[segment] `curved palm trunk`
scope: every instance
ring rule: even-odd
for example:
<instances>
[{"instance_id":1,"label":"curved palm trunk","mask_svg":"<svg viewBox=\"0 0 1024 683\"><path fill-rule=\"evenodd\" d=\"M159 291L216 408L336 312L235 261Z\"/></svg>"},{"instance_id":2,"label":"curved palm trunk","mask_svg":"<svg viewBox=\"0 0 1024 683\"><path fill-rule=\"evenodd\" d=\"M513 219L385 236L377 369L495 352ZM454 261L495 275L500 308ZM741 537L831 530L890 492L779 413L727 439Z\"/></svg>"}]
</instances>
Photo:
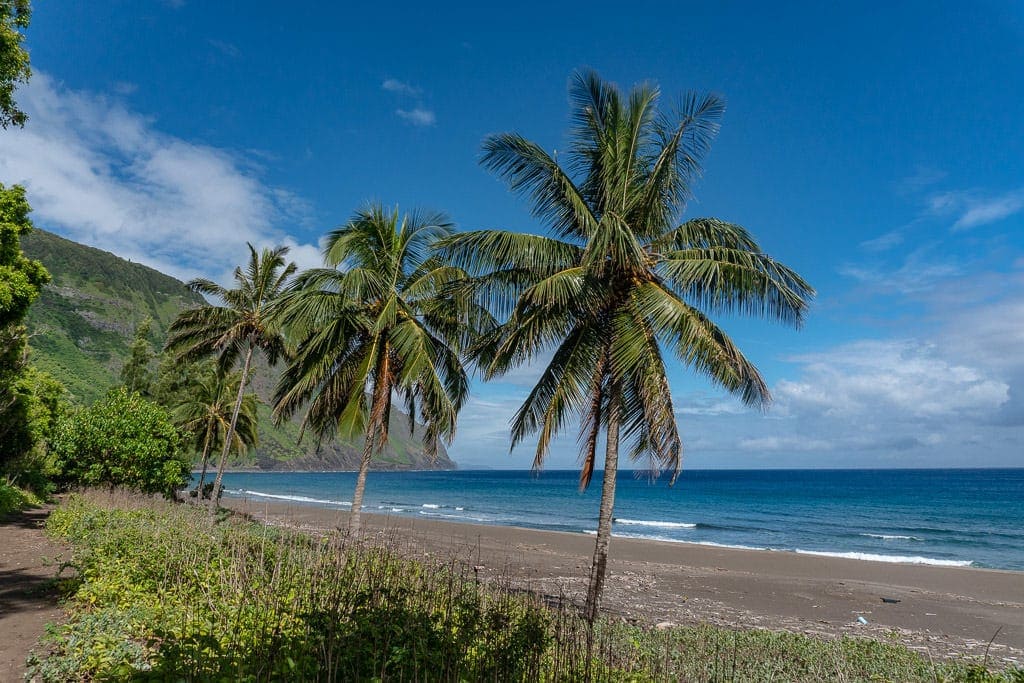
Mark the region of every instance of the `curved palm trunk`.
<instances>
[{"instance_id":1,"label":"curved palm trunk","mask_svg":"<svg viewBox=\"0 0 1024 683\"><path fill-rule=\"evenodd\" d=\"M369 434L367 434L356 482L355 492L354 492L349 520L348 532L351 537L355 537L359 535L361 528L361 508L364 495L366 479L373 452L373 441Z\"/></svg>"},{"instance_id":2,"label":"curved palm trunk","mask_svg":"<svg viewBox=\"0 0 1024 683\"><path fill-rule=\"evenodd\" d=\"M585 608L585 617L592 625L598 614L605 577L609 550L616 483L619 442L619 413L616 402L613 401L608 417L606 452L597 536Z\"/></svg>"},{"instance_id":3,"label":"curved palm trunk","mask_svg":"<svg viewBox=\"0 0 1024 683\"><path fill-rule=\"evenodd\" d=\"M201 474L196 491L197 493L196 502L197 506L201 502L203 489L209 460L212 432L214 425L214 421L211 417L208 421L204 442L202 457L202 465Z\"/></svg>"},{"instance_id":4,"label":"curved palm trunk","mask_svg":"<svg viewBox=\"0 0 1024 683\"><path fill-rule=\"evenodd\" d=\"M390 364L387 345L385 344L377 369L371 408L365 436L365 442L356 483L349 520L349 536L354 537L359 536L361 525L361 510L368 470L375 448L386 443L387 438L386 431L388 404L391 387L389 380Z\"/></svg>"},{"instance_id":5,"label":"curved palm trunk","mask_svg":"<svg viewBox=\"0 0 1024 683\"><path fill-rule=\"evenodd\" d=\"M234 406L231 420L225 437L225 441L221 456L210 502L210 515L214 515L218 507L222 480L236 425L244 395L249 379L248 375L254 350L253 345L250 343L245 359L242 372L242 376L239 383L239 388Z\"/></svg>"}]
</instances>

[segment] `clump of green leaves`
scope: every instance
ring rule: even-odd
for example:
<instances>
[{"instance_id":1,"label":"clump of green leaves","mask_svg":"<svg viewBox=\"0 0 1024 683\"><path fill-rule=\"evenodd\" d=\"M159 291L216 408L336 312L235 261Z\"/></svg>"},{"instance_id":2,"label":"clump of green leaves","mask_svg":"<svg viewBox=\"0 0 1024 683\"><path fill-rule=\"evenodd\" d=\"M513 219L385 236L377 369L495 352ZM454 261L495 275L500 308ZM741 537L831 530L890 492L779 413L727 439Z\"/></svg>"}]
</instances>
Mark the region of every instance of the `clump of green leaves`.
<instances>
[{"instance_id":1,"label":"clump of green leaves","mask_svg":"<svg viewBox=\"0 0 1024 683\"><path fill-rule=\"evenodd\" d=\"M23 126L28 116L19 108L13 97L16 84L27 82L30 75L29 55L23 46L24 36L23 31L28 27L31 16L30 0L0 0L0 127L5 128L11 125Z\"/></svg>"},{"instance_id":2,"label":"clump of green leaves","mask_svg":"<svg viewBox=\"0 0 1024 683\"><path fill-rule=\"evenodd\" d=\"M31 492L0 478L0 518L10 513L40 504L40 499Z\"/></svg>"},{"instance_id":3,"label":"clump of green leaves","mask_svg":"<svg viewBox=\"0 0 1024 683\"><path fill-rule=\"evenodd\" d=\"M29 451L35 444L33 427L29 422L33 404L32 393L33 381L26 382L27 352L25 329L22 324L31 305L39 295L42 286L49 281L49 275L40 262L25 258L20 246L21 238L33 229L29 214L31 210L21 186L7 188L0 183L0 467ZM10 3L0 2L0 63L3 59L3 28L5 13L11 12ZM0 67L0 123L3 123L3 75Z\"/></svg>"},{"instance_id":4,"label":"clump of green leaves","mask_svg":"<svg viewBox=\"0 0 1024 683\"><path fill-rule=\"evenodd\" d=\"M121 487L148 493L161 493L169 495L187 483L190 467L184 448L184 435L174 424L167 410L121 388L111 390L106 397L87 408L72 413L60 420L50 441L50 450L58 472L58 481L69 486L98 486Z\"/></svg>"}]
</instances>

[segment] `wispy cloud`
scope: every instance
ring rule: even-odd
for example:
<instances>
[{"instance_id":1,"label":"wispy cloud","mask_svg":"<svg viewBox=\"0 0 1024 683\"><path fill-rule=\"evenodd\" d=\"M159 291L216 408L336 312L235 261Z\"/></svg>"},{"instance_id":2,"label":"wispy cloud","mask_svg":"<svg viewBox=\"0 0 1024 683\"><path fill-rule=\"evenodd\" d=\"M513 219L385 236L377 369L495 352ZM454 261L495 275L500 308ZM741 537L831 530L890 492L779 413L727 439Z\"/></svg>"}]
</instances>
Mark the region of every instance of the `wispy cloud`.
<instances>
[{"instance_id":1,"label":"wispy cloud","mask_svg":"<svg viewBox=\"0 0 1024 683\"><path fill-rule=\"evenodd\" d=\"M102 95L66 89L41 72L21 92L21 100L32 119L32 125L0 135L0 181L26 185L36 224L182 278L204 275L222 279L245 254L245 241L261 247L283 242L293 247L292 257L306 266L320 263L318 246L298 243L279 227L304 220L308 205L286 189L267 185L260 177L258 166L237 152L189 141L159 131L151 120Z\"/></svg>"},{"instance_id":2,"label":"wispy cloud","mask_svg":"<svg viewBox=\"0 0 1024 683\"><path fill-rule=\"evenodd\" d=\"M889 250L902 244L905 240L902 230L893 230L875 238L861 242L860 247L866 250L878 252Z\"/></svg>"},{"instance_id":3,"label":"wispy cloud","mask_svg":"<svg viewBox=\"0 0 1024 683\"><path fill-rule=\"evenodd\" d=\"M911 175L901 179L894 184L895 189L897 193L902 195L917 194L930 187L935 185L945 179L948 174L944 171L929 167L921 166Z\"/></svg>"},{"instance_id":4,"label":"wispy cloud","mask_svg":"<svg viewBox=\"0 0 1024 683\"><path fill-rule=\"evenodd\" d=\"M241 56L241 51L239 47L233 43L216 39L208 39L207 43L220 53L225 56L233 59Z\"/></svg>"},{"instance_id":5,"label":"wispy cloud","mask_svg":"<svg viewBox=\"0 0 1024 683\"><path fill-rule=\"evenodd\" d=\"M436 113L431 109L425 106L420 99L423 94L423 89L418 86L393 78L386 78L380 86L385 91L398 95L400 99L415 101L415 106L411 108L399 108L394 111L396 115L410 125L421 127L429 127L436 124Z\"/></svg>"},{"instance_id":6,"label":"wispy cloud","mask_svg":"<svg viewBox=\"0 0 1024 683\"><path fill-rule=\"evenodd\" d=\"M410 110L398 109L395 112L398 116L410 124L419 127L429 127L435 125L436 121L435 111L421 107L416 107Z\"/></svg>"},{"instance_id":7,"label":"wispy cloud","mask_svg":"<svg viewBox=\"0 0 1024 683\"><path fill-rule=\"evenodd\" d=\"M934 245L927 245L909 253L898 268L885 268L877 264L844 265L839 268L840 274L853 278L861 283L870 291L890 295L896 293L904 295L912 295L930 291L938 283L964 273L964 266L952 257L941 253L936 255Z\"/></svg>"},{"instance_id":8,"label":"wispy cloud","mask_svg":"<svg viewBox=\"0 0 1024 683\"><path fill-rule=\"evenodd\" d=\"M413 97L418 97L423 93L421 88L394 78L387 78L382 82L381 86L383 90L390 92Z\"/></svg>"},{"instance_id":9,"label":"wispy cloud","mask_svg":"<svg viewBox=\"0 0 1024 683\"><path fill-rule=\"evenodd\" d=\"M952 191L933 194L928 199L928 210L933 216L952 217L954 221L951 228L955 231L961 231L1001 221L1024 211L1024 187L996 194L984 193L977 191Z\"/></svg>"},{"instance_id":10,"label":"wispy cloud","mask_svg":"<svg viewBox=\"0 0 1024 683\"><path fill-rule=\"evenodd\" d=\"M115 81L111 88L113 92L119 95L126 96L133 94L138 90L138 86L136 83L125 81Z\"/></svg>"}]
</instances>

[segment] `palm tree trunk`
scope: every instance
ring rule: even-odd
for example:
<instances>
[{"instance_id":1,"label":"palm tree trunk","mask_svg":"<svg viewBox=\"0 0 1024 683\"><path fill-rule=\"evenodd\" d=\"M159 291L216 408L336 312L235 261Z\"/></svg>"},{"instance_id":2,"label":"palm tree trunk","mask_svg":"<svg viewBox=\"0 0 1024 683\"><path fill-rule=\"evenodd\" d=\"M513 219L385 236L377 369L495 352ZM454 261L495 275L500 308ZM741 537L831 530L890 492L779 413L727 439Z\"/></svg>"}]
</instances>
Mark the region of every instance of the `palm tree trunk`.
<instances>
[{"instance_id":1,"label":"palm tree trunk","mask_svg":"<svg viewBox=\"0 0 1024 683\"><path fill-rule=\"evenodd\" d=\"M360 531L362 502L365 488L366 477L375 447L386 442L386 432L388 401L391 392L390 373L390 361L388 345L385 343L381 352L375 374L371 408L365 436L364 448L360 464L349 520L349 537L357 537ZM375 443L375 437L380 438Z\"/></svg>"},{"instance_id":2,"label":"palm tree trunk","mask_svg":"<svg viewBox=\"0 0 1024 683\"><path fill-rule=\"evenodd\" d=\"M214 421L211 417L208 421L204 442L202 457L202 464L201 475L198 483L196 503L197 505L201 503L203 488L208 465L212 431L214 426Z\"/></svg>"},{"instance_id":3,"label":"palm tree trunk","mask_svg":"<svg viewBox=\"0 0 1024 683\"><path fill-rule=\"evenodd\" d=\"M611 534L616 483L619 442L619 413L617 401L613 399L608 413L606 453L603 477L603 482L596 542L589 583L585 609L585 617L592 626L598 614L605 578Z\"/></svg>"},{"instance_id":4,"label":"palm tree trunk","mask_svg":"<svg viewBox=\"0 0 1024 683\"><path fill-rule=\"evenodd\" d=\"M211 516L215 514L219 504L221 484L228 455L230 451L236 425L244 395L249 379L248 375L254 350L253 346L250 342L245 359L236 399L230 423L226 435L210 502L210 512Z\"/></svg>"},{"instance_id":5,"label":"palm tree trunk","mask_svg":"<svg viewBox=\"0 0 1024 683\"><path fill-rule=\"evenodd\" d=\"M366 478L373 452L373 440L370 434L367 434L356 482L349 519L349 535L354 538L359 535L361 526L361 508L364 495Z\"/></svg>"}]
</instances>

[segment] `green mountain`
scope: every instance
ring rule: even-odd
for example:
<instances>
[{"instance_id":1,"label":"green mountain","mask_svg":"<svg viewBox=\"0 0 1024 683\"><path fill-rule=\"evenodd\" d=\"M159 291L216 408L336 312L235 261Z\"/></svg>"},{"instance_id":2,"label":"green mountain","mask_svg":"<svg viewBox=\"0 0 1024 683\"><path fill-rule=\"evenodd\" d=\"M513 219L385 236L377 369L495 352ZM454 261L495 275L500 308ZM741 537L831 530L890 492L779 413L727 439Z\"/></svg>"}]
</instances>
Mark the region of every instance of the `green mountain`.
<instances>
[{"instance_id":1,"label":"green mountain","mask_svg":"<svg viewBox=\"0 0 1024 683\"><path fill-rule=\"evenodd\" d=\"M201 304L204 300L178 280L140 264L132 263L108 252L82 245L37 228L22 240L22 248L29 257L42 261L54 278L31 309L28 321L33 364L61 379L77 403L89 404L117 384L137 326L147 317L153 320L149 338L155 349L161 348L167 329L181 310ZM260 399L260 445L248 458L233 465L275 470L307 470L356 469L361 451L361 443L332 441L318 444L308 436L298 445L299 427L295 422L274 428L266 402L276 381L276 371L264 365L256 368L253 385ZM375 459L374 469L452 469L456 466L443 451L433 463L427 458L415 431L410 430L408 416L395 411L392 416L389 448Z\"/></svg>"}]
</instances>

